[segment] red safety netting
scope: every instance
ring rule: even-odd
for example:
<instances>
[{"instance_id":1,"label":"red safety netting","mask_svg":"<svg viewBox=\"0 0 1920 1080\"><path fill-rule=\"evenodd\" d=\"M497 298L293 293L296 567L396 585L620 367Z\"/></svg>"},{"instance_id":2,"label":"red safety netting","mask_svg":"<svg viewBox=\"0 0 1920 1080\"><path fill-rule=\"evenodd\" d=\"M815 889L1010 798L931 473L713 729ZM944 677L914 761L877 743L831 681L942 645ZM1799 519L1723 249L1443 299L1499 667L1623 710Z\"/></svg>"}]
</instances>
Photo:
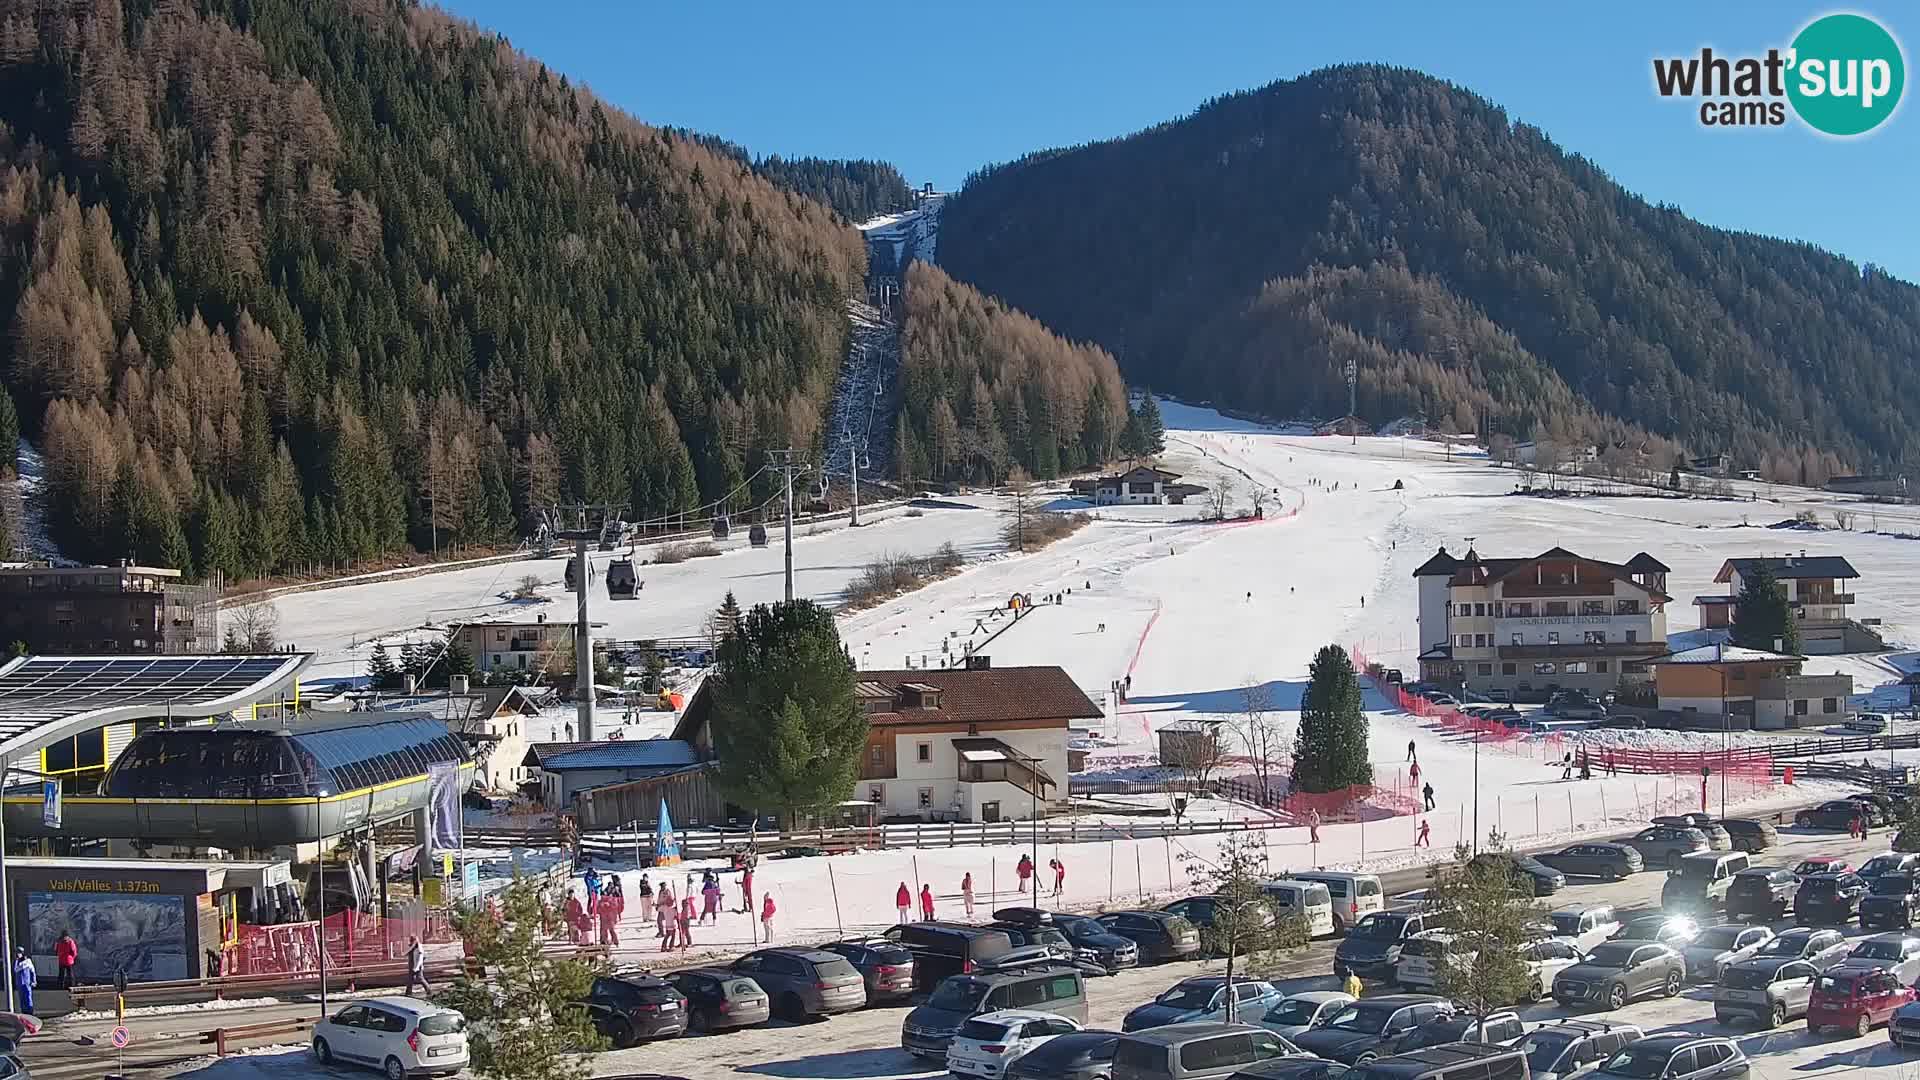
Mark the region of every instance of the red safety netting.
<instances>
[{"instance_id":1,"label":"red safety netting","mask_svg":"<svg viewBox=\"0 0 1920 1080\"><path fill-rule=\"evenodd\" d=\"M418 937L425 944L446 944L457 940L448 918L436 912L424 918L389 918L349 911L338 913L324 920L328 966L343 968L405 959L410 937ZM282 974L318 971L319 959L315 933L322 924L309 921L263 926L240 924L235 939L223 948L221 971L229 975Z\"/></svg>"}]
</instances>

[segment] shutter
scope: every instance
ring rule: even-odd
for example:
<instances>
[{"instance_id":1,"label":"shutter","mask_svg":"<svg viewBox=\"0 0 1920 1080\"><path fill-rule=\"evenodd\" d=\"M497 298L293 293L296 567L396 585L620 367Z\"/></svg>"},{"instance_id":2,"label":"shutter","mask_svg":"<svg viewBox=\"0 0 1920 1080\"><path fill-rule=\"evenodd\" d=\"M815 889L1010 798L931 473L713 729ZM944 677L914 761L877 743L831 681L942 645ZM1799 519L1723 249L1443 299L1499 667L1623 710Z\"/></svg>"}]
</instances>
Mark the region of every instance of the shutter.
<instances>
[{"instance_id":1,"label":"shutter","mask_svg":"<svg viewBox=\"0 0 1920 1080\"><path fill-rule=\"evenodd\" d=\"M135 737L135 724L130 722L108 726L105 732L105 765L110 768Z\"/></svg>"}]
</instances>

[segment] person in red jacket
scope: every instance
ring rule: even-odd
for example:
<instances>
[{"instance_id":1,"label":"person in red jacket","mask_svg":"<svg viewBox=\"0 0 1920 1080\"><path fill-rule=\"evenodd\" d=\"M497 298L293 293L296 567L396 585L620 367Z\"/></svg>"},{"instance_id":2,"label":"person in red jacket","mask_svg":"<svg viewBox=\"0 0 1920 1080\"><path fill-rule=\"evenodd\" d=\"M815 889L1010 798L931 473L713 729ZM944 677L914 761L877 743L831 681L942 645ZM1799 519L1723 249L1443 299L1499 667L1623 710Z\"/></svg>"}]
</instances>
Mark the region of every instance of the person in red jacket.
<instances>
[{"instance_id":1,"label":"person in red jacket","mask_svg":"<svg viewBox=\"0 0 1920 1080\"><path fill-rule=\"evenodd\" d=\"M773 921L776 910L775 902L770 892L764 894L761 918L766 942L771 942L773 937Z\"/></svg>"},{"instance_id":2,"label":"person in red jacket","mask_svg":"<svg viewBox=\"0 0 1920 1080\"><path fill-rule=\"evenodd\" d=\"M55 955L58 969L59 985L62 990L71 989L73 970L77 964L78 946L70 931L63 931L55 944Z\"/></svg>"},{"instance_id":3,"label":"person in red jacket","mask_svg":"<svg viewBox=\"0 0 1920 1080\"><path fill-rule=\"evenodd\" d=\"M899 884L896 894L896 906L901 924L909 921L909 914L912 903L912 895L907 885L903 881Z\"/></svg>"},{"instance_id":4,"label":"person in red jacket","mask_svg":"<svg viewBox=\"0 0 1920 1080\"><path fill-rule=\"evenodd\" d=\"M930 884L923 884L920 895L921 912L923 921L934 921L934 897L931 890Z\"/></svg>"}]
</instances>

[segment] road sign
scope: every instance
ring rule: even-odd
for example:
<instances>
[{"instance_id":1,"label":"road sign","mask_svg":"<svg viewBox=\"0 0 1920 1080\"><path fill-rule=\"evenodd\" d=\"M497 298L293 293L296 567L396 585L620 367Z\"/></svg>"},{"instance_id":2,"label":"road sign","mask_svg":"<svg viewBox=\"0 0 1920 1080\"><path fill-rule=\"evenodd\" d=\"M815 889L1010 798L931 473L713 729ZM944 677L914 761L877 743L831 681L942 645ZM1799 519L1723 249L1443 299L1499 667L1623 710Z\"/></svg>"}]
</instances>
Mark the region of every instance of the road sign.
<instances>
[{"instance_id":1,"label":"road sign","mask_svg":"<svg viewBox=\"0 0 1920 1080\"><path fill-rule=\"evenodd\" d=\"M131 1032L126 1026L117 1026L112 1029L110 1037L113 1047L117 1049L124 1049L131 1043Z\"/></svg>"}]
</instances>

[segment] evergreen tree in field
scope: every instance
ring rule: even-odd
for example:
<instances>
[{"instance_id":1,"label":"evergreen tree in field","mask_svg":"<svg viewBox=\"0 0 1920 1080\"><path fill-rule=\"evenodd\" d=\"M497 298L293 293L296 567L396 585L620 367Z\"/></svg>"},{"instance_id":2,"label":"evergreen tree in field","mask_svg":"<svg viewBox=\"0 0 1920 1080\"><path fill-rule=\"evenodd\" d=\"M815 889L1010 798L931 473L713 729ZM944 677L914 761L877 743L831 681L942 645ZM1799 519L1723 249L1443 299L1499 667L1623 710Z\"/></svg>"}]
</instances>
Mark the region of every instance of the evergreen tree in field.
<instances>
[{"instance_id":1,"label":"evergreen tree in field","mask_svg":"<svg viewBox=\"0 0 1920 1080\"><path fill-rule=\"evenodd\" d=\"M1203 860L1190 854L1183 855L1191 884L1197 892L1214 896L1217 900L1213 922L1201 930L1207 954L1225 959L1226 999L1233 1000L1231 985L1237 974L1249 978L1264 978L1291 952L1310 944L1309 927L1301 916L1276 917L1262 886L1274 877L1263 842L1245 833L1226 836L1213 860ZM1229 1019L1223 1015L1204 1019Z\"/></svg>"},{"instance_id":2,"label":"evergreen tree in field","mask_svg":"<svg viewBox=\"0 0 1920 1080\"><path fill-rule=\"evenodd\" d=\"M606 1041L595 1029L591 1014L575 1004L586 997L595 977L606 970L606 962L584 951L560 953L547 947L553 936L563 932L558 912L535 883L523 881L512 884L488 905L461 909L453 918L471 961L440 998L472 1021L469 1039L474 1074L489 1080L584 1080L592 1072L591 1052L605 1048Z\"/></svg>"},{"instance_id":3,"label":"evergreen tree in field","mask_svg":"<svg viewBox=\"0 0 1920 1080\"><path fill-rule=\"evenodd\" d=\"M17 450L19 434L19 420L11 392L0 388L0 472L9 472L17 469Z\"/></svg>"},{"instance_id":4,"label":"evergreen tree in field","mask_svg":"<svg viewBox=\"0 0 1920 1080\"><path fill-rule=\"evenodd\" d=\"M1164 424L1155 398L1150 392L1144 395L1136 413L1139 419L1140 456L1148 457L1157 456L1165 451Z\"/></svg>"},{"instance_id":5,"label":"evergreen tree in field","mask_svg":"<svg viewBox=\"0 0 1920 1080\"><path fill-rule=\"evenodd\" d=\"M424 654L423 648L411 640L407 640L402 647L401 653L400 674L411 675L417 679L424 674L426 664L431 654Z\"/></svg>"},{"instance_id":6,"label":"evergreen tree in field","mask_svg":"<svg viewBox=\"0 0 1920 1080\"><path fill-rule=\"evenodd\" d=\"M719 764L714 783L726 797L739 805L777 811L790 823L803 811L831 805L849 798L857 781L869 726L854 697L854 666L842 648L833 613L808 600L753 607L720 645L717 664L708 686L712 710L708 720Z\"/></svg>"},{"instance_id":7,"label":"evergreen tree in field","mask_svg":"<svg viewBox=\"0 0 1920 1080\"><path fill-rule=\"evenodd\" d=\"M1755 565L1751 574L1742 574L1742 586L1731 631L1733 644L1752 649L1797 654L1799 650L1797 625L1783 585L1768 564L1762 562Z\"/></svg>"},{"instance_id":8,"label":"evergreen tree in field","mask_svg":"<svg viewBox=\"0 0 1920 1080\"><path fill-rule=\"evenodd\" d=\"M380 690L393 689L399 685L399 673L383 642L376 642L371 654L368 667L369 680L373 689Z\"/></svg>"},{"instance_id":9,"label":"evergreen tree in field","mask_svg":"<svg viewBox=\"0 0 1920 1080\"><path fill-rule=\"evenodd\" d=\"M725 595L721 604L709 618L708 631L717 644L738 631L742 620L742 611L732 591L730 589Z\"/></svg>"},{"instance_id":10,"label":"evergreen tree in field","mask_svg":"<svg viewBox=\"0 0 1920 1080\"><path fill-rule=\"evenodd\" d=\"M1321 647L1310 666L1310 682L1304 695L1293 755L1293 790L1314 793L1335 791L1354 785L1372 783L1372 770L1369 762L1366 721L1361 710L1361 691L1356 673L1345 649L1335 644Z\"/></svg>"},{"instance_id":11,"label":"evergreen tree in field","mask_svg":"<svg viewBox=\"0 0 1920 1080\"><path fill-rule=\"evenodd\" d=\"M1452 863L1436 868L1425 901L1428 911L1443 913L1454 936L1436 974L1438 991L1464 1006L1468 1014L1482 1016L1512 1004L1537 1001L1550 986L1541 986L1521 956L1520 949L1535 939L1531 927L1542 915L1532 902L1530 884L1524 887L1501 852L1492 852L1475 859L1464 845L1456 850Z\"/></svg>"}]
</instances>

